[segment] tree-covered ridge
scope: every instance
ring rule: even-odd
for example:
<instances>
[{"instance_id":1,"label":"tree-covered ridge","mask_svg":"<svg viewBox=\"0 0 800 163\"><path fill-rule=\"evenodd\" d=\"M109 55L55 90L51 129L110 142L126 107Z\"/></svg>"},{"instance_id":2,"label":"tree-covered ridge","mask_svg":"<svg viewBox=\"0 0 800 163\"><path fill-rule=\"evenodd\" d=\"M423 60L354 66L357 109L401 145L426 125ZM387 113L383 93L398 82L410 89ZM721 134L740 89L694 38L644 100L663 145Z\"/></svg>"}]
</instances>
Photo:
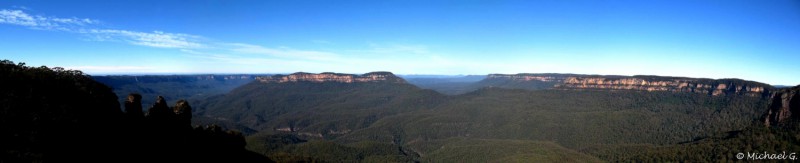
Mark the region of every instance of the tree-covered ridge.
<instances>
[{"instance_id":1,"label":"tree-covered ridge","mask_svg":"<svg viewBox=\"0 0 800 163\"><path fill-rule=\"evenodd\" d=\"M423 88L435 90L444 94L455 95L466 93L488 87L496 87L514 89L541 90L546 89L595 89L655 91L688 92L693 92L712 95L745 95L766 97L776 88L770 85L758 82L739 79L718 79L641 75L628 76L618 75L598 75L576 74L552 73L519 73L517 74L490 74L479 80L470 81L466 82L462 81L457 81L458 77L421 78L419 79L413 78L407 79L413 84Z\"/></svg>"},{"instance_id":2,"label":"tree-covered ridge","mask_svg":"<svg viewBox=\"0 0 800 163\"><path fill-rule=\"evenodd\" d=\"M723 83L731 83L739 85L752 85L762 87L772 87L771 85L755 81L746 80L734 78L715 79L705 78L678 77L674 76L639 75L628 76L624 75L603 75L581 74L559 73L519 73L517 74L489 74L486 78L521 78L534 76L543 77L549 77L554 80L558 81L563 80L570 77L585 78L602 78L610 80L615 80L629 78L634 78L646 80L651 81L672 81L676 80L689 81L694 81L698 83L704 84Z\"/></svg>"},{"instance_id":3,"label":"tree-covered ridge","mask_svg":"<svg viewBox=\"0 0 800 163\"><path fill-rule=\"evenodd\" d=\"M198 104L197 116L212 117L226 121L232 121L263 132L305 132L307 136L322 137L335 137L369 125L382 117L432 107L440 103L446 97L433 91L420 89L408 84L379 82L357 83L325 82L321 83L307 82L267 83L254 82L233 90L231 93L210 98Z\"/></svg>"},{"instance_id":4,"label":"tree-covered ridge","mask_svg":"<svg viewBox=\"0 0 800 163\"><path fill-rule=\"evenodd\" d=\"M0 95L2 111L0 115L0 137L3 159L10 161L31 161L49 159L57 160L70 157L74 154L103 152L101 144L81 143L78 142L105 141L111 141L108 137L94 133L108 129L118 127L113 125L122 114L115 96L108 87L92 80L79 71L67 70L62 68L34 67L29 67L22 63L16 64L4 59L0 64ZM79 146L88 148L72 149Z\"/></svg>"},{"instance_id":5,"label":"tree-covered ridge","mask_svg":"<svg viewBox=\"0 0 800 163\"><path fill-rule=\"evenodd\" d=\"M761 161L784 162L793 162L800 158L800 136L797 135L798 129L772 128L760 126L752 126L744 129L707 137L694 141L670 145L634 144L629 144L609 145L602 148L588 149L585 152L606 160L620 162L712 162ZM747 155L764 154L780 154L785 152L786 156L794 152L795 160L789 159L777 159L773 160L748 158ZM740 153L744 154L743 159L736 156Z\"/></svg>"},{"instance_id":6,"label":"tree-covered ridge","mask_svg":"<svg viewBox=\"0 0 800 163\"><path fill-rule=\"evenodd\" d=\"M0 106L2 110L0 114L0 162L140 162L156 160L195 162L220 161L224 160L240 162L245 161L270 161L262 156L244 150L244 139L241 134L231 133L214 126L193 128L188 123L191 107L186 101L179 102L176 107L169 107L161 98L159 103L152 107L167 111L162 114L150 114L146 117L141 110L141 104L130 103L128 106L140 108L128 108L128 113L122 112L116 96L109 87L93 80L79 71L43 67L28 67L23 63L16 64L5 59L0 64ZM129 102L138 102L135 95Z\"/></svg>"},{"instance_id":7,"label":"tree-covered ridge","mask_svg":"<svg viewBox=\"0 0 800 163\"><path fill-rule=\"evenodd\" d=\"M793 162L800 158L800 134L800 123L797 116L791 113L796 113L800 103L799 97L800 86L789 88L784 88L776 91L773 95L762 118L742 130L735 130L699 138L693 141L678 144L657 146L647 144L609 145L604 148L597 148L585 150L586 152L607 160L630 162L654 162L677 161L716 162L731 162L739 160L756 161L766 161Z\"/></svg>"}]
</instances>

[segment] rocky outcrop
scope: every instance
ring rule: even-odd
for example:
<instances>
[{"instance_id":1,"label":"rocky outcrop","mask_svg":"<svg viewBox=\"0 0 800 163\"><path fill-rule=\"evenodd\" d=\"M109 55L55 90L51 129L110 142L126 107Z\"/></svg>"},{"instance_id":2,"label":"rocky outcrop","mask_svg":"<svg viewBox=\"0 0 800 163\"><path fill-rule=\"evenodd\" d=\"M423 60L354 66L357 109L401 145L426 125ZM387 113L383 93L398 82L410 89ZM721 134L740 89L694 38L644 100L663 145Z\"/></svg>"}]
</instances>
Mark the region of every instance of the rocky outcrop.
<instances>
[{"instance_id":1,"label":"rocky outcrop","mask_svg":"<svg viewBox=\"0 0 800 163\"><path fill-rule=\"evenodd\" d=\"M554 89L601 89L624 90L658 91L681 92L689 92L705 94L716 96L721 95L743 95L757 97L764 97L769 96L770 92L774 88L767 84L737 79L718 79L720 80L697 78L671 77L651 76L613 76L591 75L565 74L491 74L486 79L493 80L502 79L529 82L539 82L552 83Z\"/></svg>"},{"instance_id":2,"label":"rocky outcrop","mask_svg":"<svg viewBox=\"0 0 800 163\"><path fill-rule=\"evenodd\" d=\"M771 99L767 113L764 116L764 122L766 126L785 126L791 122L796 122L800 117L800 86L796 86L792 88L787 88L779 90L772 94Z\"/></svg>"},{"instance_id":3,"label":"rocky outcrop","mask_svg":"<svg viewBox=\"0 0 800 163\"><path fill-rule=\"evenodd\" d=\"M562 84L555 86L558 88L574 88L585 89L589 88L600 89L613 89L632 90L655 91L686 92L690 92L713 95L744 95L756 97L766 96L769 92L770 86L761 83L751 82L735 79L718 80L702 79L680 78L673 78L669 77L656 79L639 78L635 77L616 78L594 77L569 77L564 80Z\"/></svg>"},{"instance_id":4,"label":"rocky outcrop","mask_svg":"<svg viewBox=\"0 0 800 163\"><path fill-rule=\"evenodd\" d=\"M173 108L173 111L176 117L176 120L179 126L180 125L187 126L191 125L192 112L192 108L186 100L179 100Z\"/></svg>"},{"instance_id":5,"label":"rocky outcrop","mask_svg":"<svg viewBox=\"0 0 800 163\"><path fill-rule=\"evenodd\" d=\"M231 134L192 130L190 125L162 130L138 120L141 116L141 95L125 96L126 113L122 112L118 98L110 87L96 81L79 71L67 70L61 68L29 67L3 59L0 63L0 111L0 162L272 162L267 157L245 150L244 137L240 134ZM159 126L173 126L165 124L155 124ZM126 119L126 114L132 117Z\"/></svg>"},{"instance_id":6,"label":"rocky outcrop","mask_svg":"<svg viewBox=\"0 0 800 163\"><path fill-rule=\"evenodd\" d=\"M173 115L173 112L169 110L169 109L163 96L158 96L156 101L154 105L148 109L148 114L147 116L155 121L167 121L164 119L171 119Z\"/></svg>"},{"instance_id":7,"label":"rocky outcrop","mask_svg":"<svg viewBox=\"0 0 800 163\"><path fill-rule=\"evenodd\" d=\"M140 94L132 93L127 96L127 100L125 101L124 102L126 115L128 115L129 119L133 119L138 120L143 118L144 114L143 112L141 103L142 97Z\"/></svg>"},{"instance_id":8,"label":"rocky outcrop","mask_svg":"<svg viewBox=\"0 0 800 163\"><path fill-rule=\"evenodd\" d=\"M371 82L382 82L401 83L405 83L405 80L396 76L390 72L372 72L360 75L333 73L327 72L318 74L300 72L287 75L278 75L262 77L258 77L255 79L263 83L275 83L298 82L314 82L318 83L323 82L356 83Z\"/></svg>"}]
</instances>

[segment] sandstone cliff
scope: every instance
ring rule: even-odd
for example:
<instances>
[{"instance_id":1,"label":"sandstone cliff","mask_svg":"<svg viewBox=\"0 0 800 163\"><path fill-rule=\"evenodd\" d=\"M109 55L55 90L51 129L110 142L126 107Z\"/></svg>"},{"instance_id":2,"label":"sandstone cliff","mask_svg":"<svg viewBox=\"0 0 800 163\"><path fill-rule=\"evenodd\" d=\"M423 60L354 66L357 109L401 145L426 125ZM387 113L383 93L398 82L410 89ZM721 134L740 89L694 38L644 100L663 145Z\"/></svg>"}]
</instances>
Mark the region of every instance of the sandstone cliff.
<instances>
[{"instance_id":1,"label":"sandstone cliff","mask_svg":"<svg viewBox=\"0 0 800 163\"><path fill-rule=\"evenodd\" d=\"M486 80L508 80L524 82L536 82L552 84L554 89L601 89L624 90L659 91L682 92L690 92L713 95L743 95L757 97L764 97L769 95L774 88L767 84L737 79L718 79L720 80L697 78L671 77L651 76L620 76L598 75L558 74L490 74Z\"/></svg>"},{"instance_id":2,"label":"sandstone cliff","mask_svg":"<svg viewBox=\"0 0 800 163\"><path fill-rule=\"evenodd\" d=\"M373 82L380 82L403 83L407 83L403 79L396 76L390 72L372 72L361 75L334 73L327 72L316 74L310 73L299 72L288 75L279 75L260 77L258 77L255 79L263 83L274 83L297 82L331 82L350 83Z\"/></svg>"},{"instance_id":3,"label":"sandstone cliff","mask_svg":"<svg viewBox=\"0 0 800 163\"><path fill-rule=\"evenodd\" d=\"M800 113L800 86L794 86L796 87L782 89L777 91L771 95L771 102L769 108L767 112L764 116L764 122L766 126L783 126L790 122L800 119L800 115L797 113Z\"/></svg>"}]
</instances>

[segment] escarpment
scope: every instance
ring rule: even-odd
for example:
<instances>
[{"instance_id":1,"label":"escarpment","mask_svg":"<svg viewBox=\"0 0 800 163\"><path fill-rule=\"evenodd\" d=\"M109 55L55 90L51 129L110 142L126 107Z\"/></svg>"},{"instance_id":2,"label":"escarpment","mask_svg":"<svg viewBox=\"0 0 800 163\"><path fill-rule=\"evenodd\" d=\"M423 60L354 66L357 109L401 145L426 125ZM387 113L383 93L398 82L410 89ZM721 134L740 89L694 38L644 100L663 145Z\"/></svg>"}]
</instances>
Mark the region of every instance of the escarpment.
<instances>
[{"instance_id":1,"label":"escarpment","mask_svg":"<svg viewBox=\"0 0 800 163\"><path fill-rule=\"evenodd\" d=\"M288 75L279 75L260 77L258 77L255 79L263 83L275 83L298 82L313 82L317 83L324 82L355 83L370 82L381 82L402 83L406 83L406 81L396 76L390 72L372 72L361 75L346 74L336 73L332 73L328 72L316 74L310 73L299 72Z\"/></svg>"},{"instance_id":2,"label":"escarpment","mask_svg":"<svg viewBox=\"0 0 800 163\"><path fill-rule=\"evenodd\" d=\"M744 95L758 97L768 95L771 87L765 84L734 79L715 80L705 79L677 78L668 77L661 79L653 79L639 78L635 77L617 78L593 77L569 77L564 80L562 84L555 86L558 88L575 88L618 89L652 91L688 92L715 95Z\"/></svg>"},{"instance_id":3,"label":"escarpment","mask_svg":"<svg viewBox=\"0 0 800 163\"><path fill-rule=\"evenodd\" d=\"M648 76L619 76L563 74L492 74L487 76L487 80L509 80L523 82L532 82L547 83L551 84L553 89L593 89L616 90L664 91L675 92L688 92L712 95L712 96L727 95L743 95L757 97L764 97L769 96L774 87L767 84L757 82L738 79L720 79L716 80L712 79L676 77Z\"/></svg>"},{"instance_id":4,"label":"escarpment","mask_svg":"<svg viewBox=\"0 0 800 163\"><path fill-rule=\"evenodd\" d=\"M800 120L800 86L794 86L796 87L782 89L777 91L771 95L771 102L767 112L764 116L764 124L767 126L786 126L790 123L795 122L795 124L799 118Z\"/></svg>"}]
</instances>

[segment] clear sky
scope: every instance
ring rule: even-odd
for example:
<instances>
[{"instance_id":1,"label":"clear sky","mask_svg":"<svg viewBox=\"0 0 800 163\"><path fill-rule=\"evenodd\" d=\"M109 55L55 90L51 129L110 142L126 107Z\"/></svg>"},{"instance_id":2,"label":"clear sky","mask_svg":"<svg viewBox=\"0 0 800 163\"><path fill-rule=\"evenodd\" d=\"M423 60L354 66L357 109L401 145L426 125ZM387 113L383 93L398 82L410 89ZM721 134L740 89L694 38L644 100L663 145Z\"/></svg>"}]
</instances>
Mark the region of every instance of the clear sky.
<instances>
[{"instance_id":1,"label":"clear sky","mask_svg":"<svg viewBox=\"0 0 800 163\"><path fill-rule=\"evenodd\" d=\"M363 73L374 71L391 71L397 74L567 73L630 75L655 75L718 78L738 78L782 85L800 85L800 2L795 0L645 1L602 0L594 1L566 0L520 1L309 1L167 1L163 0L77 1L3 0L0 4L0 58L35 66L43 65L77 69L92 74L161 73L265 73L322 72Z\"/></svg>"}]
</instances>

